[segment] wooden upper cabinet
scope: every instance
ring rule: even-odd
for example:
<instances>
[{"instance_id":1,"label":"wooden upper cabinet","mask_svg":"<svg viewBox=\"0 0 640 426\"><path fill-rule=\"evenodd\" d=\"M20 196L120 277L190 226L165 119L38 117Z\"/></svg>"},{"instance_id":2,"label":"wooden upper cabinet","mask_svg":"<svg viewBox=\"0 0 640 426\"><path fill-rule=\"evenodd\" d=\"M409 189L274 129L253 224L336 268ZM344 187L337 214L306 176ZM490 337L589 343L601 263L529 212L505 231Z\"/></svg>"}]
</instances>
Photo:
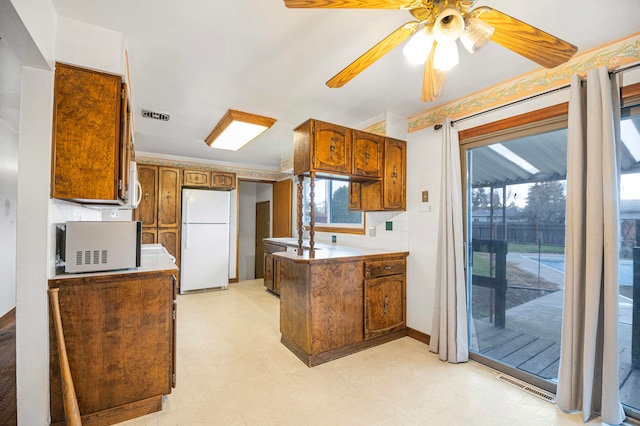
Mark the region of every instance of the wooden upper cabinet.
<instances>
[{"instance_id":1,"label":"wooden upper cabinet","mask_svg":"<svg viewBox=\"0 0 640 426\"><path fill-rule=\"evenodd\" d=\"M181 191L180 168L158 167L158 202L157 227L180 227L180 199Z\"/></svg>"},{"instance_id":2,"label":"wooden upper cabinet","mask_svg":"<svg viewBox=\"0 0 640 426\"><path fill-rule=\"evenodd\" d=\"M206 187L210 187L210 172L206 171L194 170L183 170L183 186Z\"/></svg>"},{"instance_id":3,"label":"wooden upper cabinet","mask_svg":"<svg viewBox=\"0 0 640 426\"><path fill-rule=\"evenodd\" d=\"M353 158L352 175L373 178L379 178L381 175L382 161L382 157L384 142L384 137L369 133L356 130L353 130L352 134L353 146Z\"/></svg>"},{"instance_id":4,"label":"wooden upper cabinet","mask_svg":"<svg viewBox=\"0 0 640 426\"><path fill-rule=\"evenodd\" d=\"M318 172L342 175L351 175L352 130L341 126L311 119L294 129L294 174L297 175L309 172Z\"/></svg>"},{"instance_id":5,"label":"wooden upper cabinet","mask_svg":"<svg viewBox=\"0 0 640 426\"><path fill-rule=\"evenodd\" d=\"M158 166L142 165L138 165L138 179L142 188L141 201L134 213L134 219L141 221L143 227L157 227L157 199L158 177Z\"/></svg>"},{"instance_id":6,"label":"wooden upper cabinet","mask_svg":"<svg viewBox=\"0 0 640 426\"><path fill-rule=\"evenodd\" d=\"M126 153L122 152L127 142L122 140L123 135L122 126L127 127L127 115L123 108L125 102L121 77L57 63L56 67L54 92L51 197L88 202L108 202L119 203L123 197L121 192L126 190L124 179L128 177L129 170Z\"/></svg>"},{"instance_id":7,"label":"wooden upper cabinet","mask_svg":"<svg viewBox=\"0 0 640 426\"><path fill-rule=\"evenodd\" d=\"M399 140L389 138L385 138L384 165L383 190L383 209L388 210L406 210L406 142Z\"/></svg>"},{"instance_id":8,"label":"wooden upper cabinet","mask_svg":"<svg viewBox=\"0 0 640 426\"><path fill-rule=\"evenodd\" d=\"M236 188L236 174L228 172L223 172L211 171L211 187L213 188L225 190L232 190Z\"/></svg>"}]
</instances>

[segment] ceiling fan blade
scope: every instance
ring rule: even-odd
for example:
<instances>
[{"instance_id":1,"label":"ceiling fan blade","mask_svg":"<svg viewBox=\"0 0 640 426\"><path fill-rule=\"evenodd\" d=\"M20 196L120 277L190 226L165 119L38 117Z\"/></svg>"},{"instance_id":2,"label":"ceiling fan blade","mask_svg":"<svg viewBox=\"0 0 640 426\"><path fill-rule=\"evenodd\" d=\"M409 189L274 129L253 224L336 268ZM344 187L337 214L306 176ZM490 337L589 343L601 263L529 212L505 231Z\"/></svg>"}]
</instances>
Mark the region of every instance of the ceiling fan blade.
<instances>
[{"instance_id":1,"label":"ceiling fan blade","mask_svg":"<svg viewBox=\"0 0 640 426\"><path fill-rule=\"evenodd\" d=\"M341 87L373 63L412 35L417 31L419 24L416 20L404 24L386 37L333 77L326 83L329 87L334 88Z\"/></svg>"},{"instance_id":2,"label":"ceiling fan blade","mask_svg":"<svg viewBox=\"0 0 640 426\"><path fill-rule=\"evenodd\" d=\"M577 52L577 47L569 43L510 16L489 7L479 7L470 12L471 16L480 19L495 28L491 40L547 68L553 68L568 61Z\"/></svg>"},{"instance_id":3,"label":"ceiling fan blade","mask_svg":"<svg viewBox=\"0 0 640 426\"><path fill-rule=\"evenodd\" d=\"M422 95L421 99L424 103L433 101L439 98L443 94L446 75L444 72L438 70L433 67L434 55L436 48L437 42L434 42L428 58L425 64L423 84Z\"/></svg>"},{"instance_id":4,"label":"ceiling fan blade","mask_svg":"<svg viewBox=\"0 0 640 426\"><path fill-rule=\"evenodd\" d=\"M400 9L409 7L415 2L411 0L284 0L285 6L289 8L360 8L383 9Z\"/></svg>"}]
</instances>

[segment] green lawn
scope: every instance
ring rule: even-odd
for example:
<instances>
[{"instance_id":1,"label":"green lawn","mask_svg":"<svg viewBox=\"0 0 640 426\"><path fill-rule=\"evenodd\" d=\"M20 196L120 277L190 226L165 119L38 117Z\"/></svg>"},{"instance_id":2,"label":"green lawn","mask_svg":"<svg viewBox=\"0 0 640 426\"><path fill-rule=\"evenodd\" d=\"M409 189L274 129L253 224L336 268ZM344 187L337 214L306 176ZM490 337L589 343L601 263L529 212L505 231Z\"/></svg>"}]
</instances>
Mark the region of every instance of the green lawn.
<instances>
[{"instance_id":1,"label":"green lawn","mask_svg":"<svg viewBox=\"0 0 640 426\"><path fill-rule=\"evenodd\" d=\"M543 245L539 246L536 244L528 244L508 243L508 252L520 252L537 253L539 249L541 253L564 254L564 247L559 246Z\"/></svg>"}]
</instances>

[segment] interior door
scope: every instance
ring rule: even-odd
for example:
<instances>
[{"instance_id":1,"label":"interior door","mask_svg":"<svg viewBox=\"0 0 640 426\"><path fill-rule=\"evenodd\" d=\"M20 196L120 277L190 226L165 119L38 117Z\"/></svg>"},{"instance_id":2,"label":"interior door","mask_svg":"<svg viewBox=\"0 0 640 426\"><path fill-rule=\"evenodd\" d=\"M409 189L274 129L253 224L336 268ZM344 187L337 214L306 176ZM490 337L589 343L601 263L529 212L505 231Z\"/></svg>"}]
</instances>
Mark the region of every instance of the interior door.
<instances>
[{"instance_id":1,"label":"interior door","mask_svg":"<svg viewBox=\"0 0 640 426\"><path fill-rule=\"evenodd\" d=\"M274 238L279 237L291 237L292 219L292 180L288 179L286 180L273 183L273 230L272 235Z\"/></svg>"},{"instance_id":2,"label":"interior door","mask_svg":"<svg viewBox=\"0 0 640 426\"><path fill-rule=\"evenodd\" d=\"M264 246L263 239L270 236L270 201L265 201L263 202L256 203L256 221L255 252L255 277L256 279L264 277Z\"/></svg>"}]
</instances>

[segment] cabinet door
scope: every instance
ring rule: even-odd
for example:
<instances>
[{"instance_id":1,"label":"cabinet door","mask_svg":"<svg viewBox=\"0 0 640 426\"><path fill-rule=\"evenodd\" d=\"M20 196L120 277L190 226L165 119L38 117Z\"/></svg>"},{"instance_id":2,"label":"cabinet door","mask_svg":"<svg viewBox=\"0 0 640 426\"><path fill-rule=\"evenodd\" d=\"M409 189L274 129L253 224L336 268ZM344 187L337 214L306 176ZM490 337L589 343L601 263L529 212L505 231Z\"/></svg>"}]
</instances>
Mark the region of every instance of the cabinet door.
<instances>
[{"instance_id":1,"label":"cabinet door","mask_svg":"<svg viewBox=\"0 0 640 426\"><path fill-rule=\"evenodd\" d=\"M365 280L365 338L370 338L382 335L405 327L405 274L400 274L370 279Z\"/></svg>"},{"instance_id":2,"label":"cabinet door","mask_svg":"<svg viewBox=\"0 0 640 426\"><path fill-rule=\"evenodd\" d=\"M167 167L159 167L158 172L158 185L159 189L158 196L158 227L178 227L180 223L180 192L181 188L180 181L180 169Z\"/></svg>"},{"instance_id":3,"label":"cabinet door","mask_svg":"<svg viewBox=\"0 0 640 426\"><path fill-rule=\"evenodd\" d=\"M384 167L383 190L383 208L386 210L406 210L406 195L406 142L394 139L386 138L385 141Z\"/></svg>"},{"instance_id":4,"label":"cabinet door","mask_svg":"<svg viewBox=\"0 0 640 426\"><path fill-rule=\"evenodd\" d=\"M209 187L210 183L210 172L206 171L184 170L183 175L183 186L205 187Z\"/></svg>"},{"instance_id":5,"label":"cabinet door","mask_svg":"<svg viewBox=\"0 0 640 426\"><path fill-rule=\"evenodd\" d=\"M351 170L351 131L344 127L328 123L320 122L315 122L313 133L312 150L313 154L313 166L314 170L319 171L343 174L350 174Z\"/></svg>"},{"instance_id":6,"label":"cabinet door","mask_svg":"<svg viewBox=\"0 0 640 426\"><path fill-rule=\"evenodd\" d=\"M158 233L157 242L163 245L167 250L170 254L176 258L176 264L179 265L180 243L179 232L179 228L159 228L157 232Z\"/></svg>"},{"instance_id":7,"label":"cabinet door","mask_svg":"<svg viewBox=\"0 0 640 426\"><path fill-rule=\"evenodd\" d=\"M155 244L157 241L157 229L155 228L142 228L141 237L141 243L144 244Z\"/></svg>"},{"instance_id":8,"label":"cabinet door","mask_svg":"<svg viewBox=\"0 0 640 426\"><path fill-rule=\"evenodd\" d=\"M54 92L52 178L51 194L53 198L93 201L119 201L119 188L123 184L119 169L122 84L120 77L56 63Z\"/></svg>"},{"instance_id":9,"label":"cabinet door","mask_svg":"<svg viewBox=\"0 0 640 426\"><path fill-rule=\"evenodd\" d=\"M281 262L280 258L276 257L274 257L273 262L273 290L276 294L280 295L280 266Z\"/></svg>"},{"instance_id":10,"label":"cabinet door","mask_svg":"<svg viewBox=\"0 0 640 426\"><path fill-rule=\"evenodd\" d=\"M157 227L157 202L158 170L157 166L139 165L138 168L138 179L141 185L142 191L142 197L138 208L135 210L134 215L135 220L141 221L143 227Z\"/></svg>"},{"instance_id":11,"label":"cabinet door","mask_svg":"<svg viewBox=\"0 0 640 426\"><path fill-rule=\"evenodd\" d=\"M211 172L211 187L221 189L227 190L231 190L235 189L236 185L236 177L235 173L217 172L213 171L215 172Z\"/></svg>"},{"instance_id":12,"label":"cabinet door","mask_svg":"<svg viewBox=\"0 0 640 426\"><path fill-rule=\"evenodd\" d=\"M271 290L275 289L274 288L273 277L273 269L274 259L272 255L268 253L265 253L264 258L264 286Z\"/></svg>"},{"instance_id":13,"label":"cabinet door","mask_svg":"<svg viewBox=\"0 0 640 426\"><path fill-rule=\"evenodd\" d=\"M381 176L382 162L382 152L384 144L384 137L369 133L353 130L352 136L353 140L353 162L352 175L373 178L378 178Z\"/></svg>"},{"instance_id":14,"label":"cabinet door","mask_svg":"<svg viewBox=\"0 0 640 426\"><path fill-rule=\"evenodd\" d=\"M361 183L357 182L349 182L349 187L348 210L358 211L362 210L361 195Z\"/></svg>"}]
</instances>

